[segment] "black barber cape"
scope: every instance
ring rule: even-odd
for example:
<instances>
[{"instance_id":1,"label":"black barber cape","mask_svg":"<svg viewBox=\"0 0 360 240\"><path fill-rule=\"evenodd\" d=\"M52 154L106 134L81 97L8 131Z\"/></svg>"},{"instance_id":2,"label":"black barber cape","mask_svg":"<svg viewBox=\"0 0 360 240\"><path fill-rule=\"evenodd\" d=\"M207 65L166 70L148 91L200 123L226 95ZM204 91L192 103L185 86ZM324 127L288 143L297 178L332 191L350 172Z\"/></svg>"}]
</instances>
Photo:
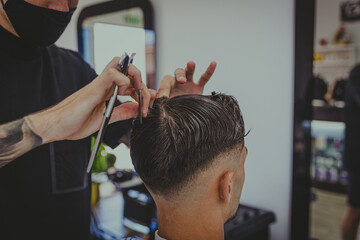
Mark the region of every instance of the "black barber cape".
<instances>
[{"instance_id":1,"label":"black barber cape","mask_svg":"<svg viewBox=\"0 0 360 240\"><path fill-rule=\"evenodd\" d=\"M22 156L0 169L0 239L75 239L80 240L89 238L91 182L90 175L85 172L90 155L90 137L82 140L56 142L38 147ZM94 70L89 67L77 53L57 47L53 45L45 48L34 47L27 45L21 40L0 27L0 125L23 117L29 114L46 108L59 102L87 84L97 76ZM120 137L131 128L131 121L124 121L108 127L107 132L115 132L114 136ZM117 138L110 136L106 136L113 148L117 143Z\"/></svg>"},{"instance_id":2,"label":"black barber cape","mask_svg":"<svg viewBox=\"0 0 360 240\"><path fill-rule=\"evenodd\" d=\"M345 121L346 125L345 138L345 149L344 160L345 168L349 171L353 173L360 174L360 65L357 65L350 73L349 78L346 85L345 100Z\"/></svg>"}]
</instances>

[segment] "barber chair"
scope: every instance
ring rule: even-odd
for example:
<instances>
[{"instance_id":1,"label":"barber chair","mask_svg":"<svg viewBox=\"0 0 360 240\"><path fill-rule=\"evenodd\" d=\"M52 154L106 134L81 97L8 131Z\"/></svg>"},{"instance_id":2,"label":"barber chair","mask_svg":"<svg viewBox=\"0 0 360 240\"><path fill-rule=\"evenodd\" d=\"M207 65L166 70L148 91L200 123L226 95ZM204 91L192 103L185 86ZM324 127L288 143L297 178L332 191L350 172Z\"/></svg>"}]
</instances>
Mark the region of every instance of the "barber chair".
<instances>
[{"instance_id":1,"label":"barber chair","mask_svg":"<svg viewBox=\"0 0 360 240\"><path fill-rule=\"evenodd\" d=\"M269 225L275 221L275 216L273 212L268 211L240 204L237 212L234 218L227 222L224 226L225 240L266 240L270 239L270 234Z\"/></svg>"}]
</instances>

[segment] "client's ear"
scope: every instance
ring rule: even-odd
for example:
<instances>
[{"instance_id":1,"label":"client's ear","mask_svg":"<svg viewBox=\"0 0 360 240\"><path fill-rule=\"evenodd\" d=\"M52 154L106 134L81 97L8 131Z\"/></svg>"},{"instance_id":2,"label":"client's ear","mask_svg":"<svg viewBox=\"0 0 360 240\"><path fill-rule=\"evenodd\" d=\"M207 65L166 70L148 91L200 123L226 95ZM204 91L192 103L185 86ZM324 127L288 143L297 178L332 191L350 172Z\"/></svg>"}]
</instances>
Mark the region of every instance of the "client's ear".
<instances>
[{"instance_id":1,"label":"client's ear","mask_svg":"<svg viewBox=\"0 0 360 240\"><path fill-rule=\"evenodd\" d=\"M229 203L231 198L232 192L232 180L234 173L235 172L231 171L227 170L229 171L224 172L221 177L219 183L219 199L224 202Z\"/></svg>"}]
</instances>

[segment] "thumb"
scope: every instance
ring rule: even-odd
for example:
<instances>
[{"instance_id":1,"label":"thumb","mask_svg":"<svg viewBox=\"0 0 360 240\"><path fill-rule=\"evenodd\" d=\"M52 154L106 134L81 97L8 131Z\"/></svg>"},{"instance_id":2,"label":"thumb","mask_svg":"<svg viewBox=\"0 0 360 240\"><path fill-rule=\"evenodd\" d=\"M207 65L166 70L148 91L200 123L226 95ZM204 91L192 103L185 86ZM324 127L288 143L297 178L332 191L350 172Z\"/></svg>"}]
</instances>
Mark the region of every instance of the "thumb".
<instances>
[{"instance_id":1,"label":"thumb","mask_svg":"<svg viewBox=\"0 0 360 240\"><path fill-rule=\"evenodd\" d=\"M118 63L120 59L120 57L114 57L105 67L103 70L104 71L107 69L114 68L119 65L118 64Z\"/></svg>"},{"instance_id":2,"label":"thumb","mask_svg":"<svg viewBox=\"0 0 360 240\"><path fill-rule=\"evenodd\" d=\"M111 116L110 123L111 123L115 122L132 118L138 115L138 104L133 102L128 102L130 103L125 103L120 105L113 109L113 112Z\"/></svg>"}]
</instances>

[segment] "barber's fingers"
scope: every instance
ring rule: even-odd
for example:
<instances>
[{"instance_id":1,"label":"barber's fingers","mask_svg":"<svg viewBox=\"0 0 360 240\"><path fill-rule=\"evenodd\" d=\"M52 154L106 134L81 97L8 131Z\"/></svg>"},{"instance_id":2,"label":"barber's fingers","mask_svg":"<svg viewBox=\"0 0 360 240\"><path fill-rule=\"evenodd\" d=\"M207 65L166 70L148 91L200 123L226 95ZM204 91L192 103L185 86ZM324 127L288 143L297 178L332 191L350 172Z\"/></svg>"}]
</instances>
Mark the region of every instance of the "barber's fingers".
<instances>
[{"instance_id":1,"label":"barber's fingers","mask_svg":"<svg viewBox=\"0 0 360 240\"><path fill-rule=\"evenodd\" d=\"M125 103L118 106L114 108L110 119L110 123L117 122L117 121L129 119L137 116L138 114L138 105L137 103L129 102L130 103Z\"/></svg>"},{"instance_id":2,"label":"barber's fingers","mask_svg":"<svg viewBox=\"0 0 360 240\"><path fill-rule=\"evenodd\" d=\"M128 68L128 75L137 94L138 90L142 90L142 109L143 117L145 117L147 116L150 100L150 94L148 89L144 83L142 81L141 73L139 69L138 69L132 64L130 64Z\"/></svg>"},{"instance_id":3,"label":"barber's fingers","mask_svg":"<svg viewBox=\"0 0 360 240\"><path fill-rule=\"evenodd\" d=\"M131 63L128 67L128 76L131 81L132 79L132 82L133 86L137 89L142 89L143 86L142 81L141 73L139 69L137 68L132 64ZM119 76L121 75L127 77L122 73L120 72L118 67L118 63L120 59L119 57L114 57L107 65L104 69L103 72L108 71L106 72L115 73L114 71L117 70ZM119 85L118 81L116 84Z\"/></svg>"},{"instance_id":4,"label":"barber's fingers","mask_svg":"<svg viewBox=\"0 0 360 240\"><path fill-rule=\"evenodd\" d=\"M155 100L157 96L157 94L156 90L152 89L149 89L150 97L150 102L149 106L152 107Z\"/></svg>"},{"instance_id":5,"label":"barber's fingers","mask_svg":"<svg viewBox=\"0 0 360 240\"><path fill-rule=\"evenodd\" d=\"M103 71L107 70L111 68L117 68L118 66L118 62L119 64L120 57L117 56L113 58L105 67Z\"/></svg>"},{"instance_id":6,"label":"barber's fingers","mask_svg":"<svg viewBox=\"0 0 360 240\"><path fill-rule=\"evenodd\" d=\"M143 87L142 85L142 109L143 117L146 117L147 115L150 102L150 100L151 96L149 91L145 84L142 83Z\"/></svg>"},{"instance_id":7,"label":"barber's fingers","mask_svg":"<svg viewBox=\"0 0 360 240\"><path fill-rule=\"evenodd\" d=\"M120 71L119 70L117 66L118 66L119 57L114 57L112 61L107 65L105 69L101 75L106 74L105 78L110 79L110 83L111 85L115 84L119 87L119 91L118 94L121 95L131 95L129 94L128 93L129 89L134 88L139 90L144 88L144 85L142 81L141 74L140 70L135 67L134 65L130 64L128 68L128 76L126 76Z\"/></svg>"},{"instance_id":8,"label":"barber's fingers","mask_svg":"<svg viewBox=\"0 0 360 240\"><path fill-rule=\"evenodd\" d=\"M118 67L118 62L120 58L118 57L114 57L107 65L104 69L101 75L105 75L106 80L107 79L111 81L105 81L108 83L112 85L115 84L119 86L119 88L123 88L124 92L126 90L127 86L132 85L132 87L136 88L137 89L142 89L143 87L141 74L140 70L135 67L134 65L130 64L128 68L128 76L126 76L122 73ZM118 93L122 95L121 91ZM110 87L107 84L106 87Z\"/></svg>"},{"instance_id":9,"label":"barber's fingers","mask_svg":"<svg viewBox=\"0 0 360 240\"><path fill-rule=\"evenodd\" d=\"M125 91L131 83L130 79L122 73L120 71L118 67L118 62L120 58L118 57L114 57L107 65L104 69L102 73L98 76L95 87L98 91L102 89L102 90L106 92L106 95L112 94L108 92L114 89L114 85L117 85L119 88L119 92Z\"/></svg>"},{"instance_id":10,"label":"barber's fingers","mask_svg":"<svg viewBox=\"0 0 360 240\"><path fill-rule=\"evenodd\" d=\"M138 90L142 89L142 108L143 116L146 118L150 102L151 95L147 87L142 81L141 73L139 69L137 69L132 63L128 67L128 76L126 76L119 71L118 70L118 65L119 57L114 57L110 63L106 66L104 71L106 70L109 75L108 77L112 79L113 83L119 86L118 95L134 95L134 87L135 89L135 95ZM115 72L116 69L119 72ZM137 99L138 102L138 96Z\"/></svg>"},{"instance_id":11,"label":"barber's fingers","mask_svg":"<svg viewBox=\"0 0 360 240\"><path fill-rule=\"evenodd\" d=\"M213 74L216 68L216 64L217 65L215 61L211 62L206 71L201 76L199 80L199 83L197 83L201 86L205 86L206 84L209 80Z\"/></svg>"},{"instance_id":12,"label":"barber's fingers","mask_svg":"<svg viewBox=\"0 0 360 240\"><path fill-rule=\"evenodd\" d=\"M185 69L179 68L175 70L174 74L175 78L178 83L185 83L187 81L186 76L186 74Z\"/></svg>"},{"instance_id":13,"label":"barber's fingers","mask_svg":"<svg viewBox=\"0 0 360 240\"><path fill-rule=\"evenodd\" d=\"M174 73L175 79L177 83L181 83L190 82L194 81L193 76L194 76L195 68L195 64L193 61L189 61L185 69L181 68L177 68Z\"/></svg>"},{"instance_id":14,"label":"barber's fingers","mask_svg":"<svg viewBox=\"0 0 360 240\"><path fill-rule=\"evenodd\" d=\"M130 64L128 68L128 75L129 77L133 82L134 87L138 90L143 88L145 85L143 84L140 70L136 68L133 64Z\"/></svg>"},{"instance_id":15,"label":"barber's fingers","mask_svg":"<svg viewBox=\"0 0 360 240\"><path fill-rule=\"evenodd\" d=\"M166 75L162 80L160 84L160 86L158 92L158 96L156 97L168 97L170 96L171 88L174 86L176 82L175 77L174 77L170 75Z\"/></svg>"},{"instance_id":16,"label":"barber's fingers","mask_svg":"<svg viewBox=\"0 0 360 240\"><path fill-rule=\"evenodd\" d=\"M187 64L185 71L186 75L186 77L187 81L192 82L194 81L193 76L194 76L195 68L195 63L193 61L189 61Z\"/></svg>"},{"instance_id":17,"label":"barber's fingers","mask_svg":"<svg viewBox=\"0 0 360 240\"><path fill-rule=\"evenodd\" d=\"M148 108L153 105L152 104L155 99L156 95L156 92L157 91L148 89L146 86L143 86L142 93L142 109L143 117L146 117L148 112ZM125 91L124 95L128 95L132 97L136 102L139 102L139 90L137 90L134 88L130 88Z\"/></svg>"},{"instance_id":18,"label":"barber's fingers","mask_svg":"<svg viewBox=\"0 0 360 240\"><path fill-rule=\"evenodd\" d=\"M105 71L104 71L91 83L89 87L93 93L91 94L100 97L101 101L108 100L109 100L111 96L112 96L116 85L118 86L118 94L121 95L127 95L126 92L131 86L132 83L131 83L130 79L116 69L115 68L111 68ZM100 100L99 98L98 101Z\"/></svg>"}]
</instances>

